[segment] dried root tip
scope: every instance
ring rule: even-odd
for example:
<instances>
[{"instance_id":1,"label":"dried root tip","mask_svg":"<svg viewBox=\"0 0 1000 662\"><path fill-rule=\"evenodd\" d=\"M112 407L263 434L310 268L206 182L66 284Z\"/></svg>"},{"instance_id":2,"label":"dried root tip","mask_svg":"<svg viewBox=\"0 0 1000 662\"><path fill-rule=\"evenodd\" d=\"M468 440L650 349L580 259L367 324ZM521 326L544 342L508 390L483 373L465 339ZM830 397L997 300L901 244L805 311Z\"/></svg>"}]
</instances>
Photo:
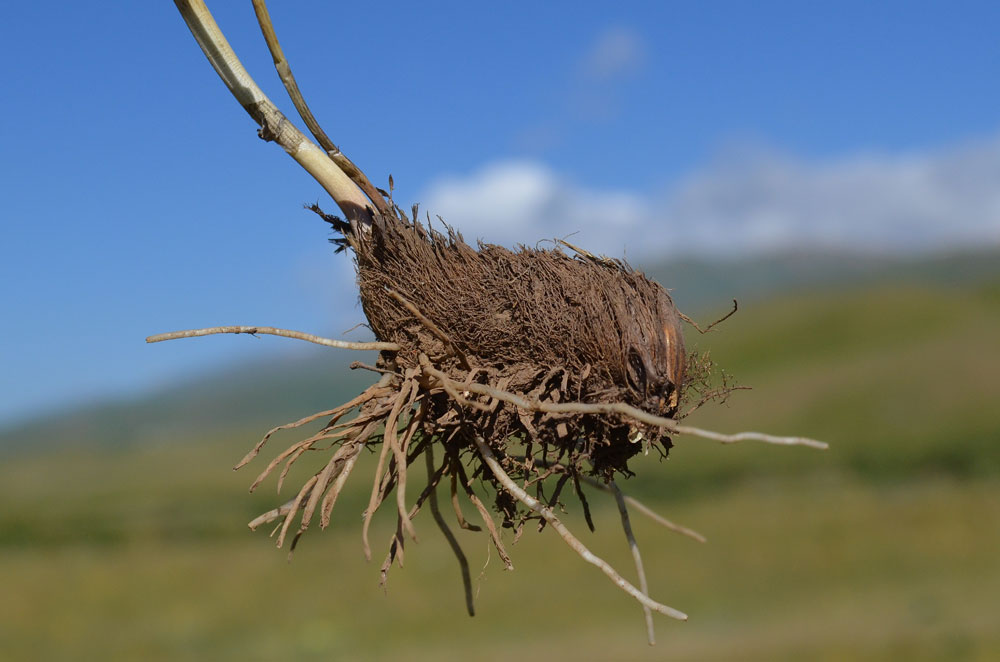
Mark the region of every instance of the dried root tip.
<instances>
[{"instance_id":1,"label":"dried root tip","mask_svg":"<svg viewBox=\"0 0 1000 662\"><path fill-rule=\"evenodd\" d=\"M255 531L260 526L274 521L286 515L290 512L295 499L292 499L282 505L272 509L260 515L249 522L248 526L251 531Z\"/></svg>"},{"instance_id":2,"label":"dried root tip","mask_svg":"<svg viewBox=\"0 0 1000 662\"><path fill-rule=\"evenodd\" d=\"M474 603L468 562L461 547L440 511L435 487L430 491L429 500L431 511L436 523L449 544L460 566L467 612L470 617L475 615ZM433 448L431 444L424 454L429 484L434 483ZM453 479L452 484L453 496L455 488L455 483Z\"/></svg>"},{"instance_id":3,"label":"dried root tip","mask_svg":"<svg viewBox=\"0 0 1000 662\"><path fill-rule=\"evenodd\" d=\"M499 532L490 514L482 502L472 489L472 484L460 462L456 467L467 496L476 508L480 515L490 535L491 539L506 570L513 570L514 568L512 561L504 546Z\"/></svg>"},{"instance_id":4,"label":"dried root tip","mask_svg":"<svg viewBox=\"0 0 1000 662\"><path fill-rule=\"evenodd\" d=\"M335 414L340 408L318 412L293 422L277 426L268 431L255 447L250 451L233 467L234 471L244 466L258 455L272 435L281 430L298 428L323 417Z\"/></svg>"},{"instance_id":5,"label":"dried root tip","mask_svg":"<svg viewBox=\"0 0 1000 662\"><path fill-rule=\"evenodd\" d=\"M678 312L678 314L681 319L689 324L701 334L706 334L714 327L728 319L738 311L738 303L736 299L733 299L733 307L731 311L722 317L709 324L704 330L693 320L685 314Z\"/></svg>"},{"instance_id":6,"label":"dried root tip","mask_svg":"<svg viewBox=\"0 0 1000 662\"><path fill-rule=\"evenodd\" d=\"M589 476L582 476L581 479L589 485L614 494L617 502L619 495L624 499L625 504L630 505L654 521L660 524L669 530L702 543L708 542L706 538L698 532L675 523L665 518L635 498L625 494L613 483L606 484Z\"/></svg>"},{"instance_id":7,"label":"dried root tip","mask_svg":"<svg viewBox=\"0 0 1000 662\"><path fill-rule=\"evenodd\" d=\"M474 440L482 458L497 480L509 494L542 517L556 530L566 543L586 561L599 568L618 586L645 607L678 620L687 620L688 616L682 612L653 600L625 579L611 566L591 552L565 527L552 510L526 493L506 474L490 448L481 437L476 436Z\"/></svg>"},{"instance_id":8,"label":"dried root tip","mask_svg":"<svg viewBox=\"0 0 1000 662\"><path fill-rule=\"evenodd\" d=\"M613 493L618 507L624 533L632 553L639 581L639 587L642 593L648 596L649 590L639 548L631 528L625 497L615 482L611 480L609 487ZM647 631L647 637L649 645L655 645L655 639L654 624L652 618L652 612L648 606L643 604L643 608Z\"/></svg>"},{"instance_id":9,"label":"dried root tip","mask_svg":"<svg viewBox=\"0 0 1000 662\"><path fill-rule=\"evenodd\" d=\"M234 466L234 470L241 468L257 456L271 437L278 431L297 428L329 415L331 419L324 427L324 431L336 429L337 422L356 407L361 406L376 398L389 394L390 390L376 384L366 389L355 398L333 409L320 412L310 415L296 421L278 426L269 430L253 449L249 452ZM355 419L345 425L351 425L355 423Z\"/></svg>"},{"instance_id":10,"label":"dried root tip","mask_svg":"<svg viewBox=\"0 0 1000 662\"><path fill-rule=\"evenodd\" d=\"M390 541L389 551L381 567L380 574L380 586L385 587L388 573L393 560L398 561L398 566L403 567L404 538L402 530L402 517L397 514L397 528ZM436 488L448 466L447 461L438 469L430 472L428 484L418 497L415 503L409 511L406 516L411 520L416 516L425 501L435 493ZM430 446L424 448L429 451Z\"/></svg>"},{"instance_id":11,"label":"dried root tip","mask_svg":"<svg viewBox=\"0 0 1000 662\"><path fill-rule=\"evenodd\" d=\"M303 486L292 503L280 529L276 544L278 548L282 547L288 531L296 514L301 507L305 495L309 492L318 479L318 475L313 475Z\"/></svg>"},{"instance_id":12,"label":"dried root tip","mask_svg":"<svg viewBox=\"0 0 1000 662\"><path fill-rule=\"evenodd\" d=\"M746 441L758 441L780 445L802 445L824 450L828 448L828 444L824 442L802 437L786 437L748 431L734 434L725 434L690 426L678 425L673 419L657 416L622 402L606 403L560 402L542 402L484 384L460 384L451 379L443 372L426 364L422 370L453 390L460 389L512 404L521 409L529 411L556 414L617 414L638 422L644 423L664 429L674 434L684 434L717 441L728 444Z\"/></svg>"},{"instance_id":13,"label":"dried root tip","mask_svg":"<svg viewBox=\"0 0 1000 662\"><path fill-rule=\"evenodd\" d=\"M455 513L457 521L461 529L477 532L483 530L477 525L470 524L466 519L462 511L458 496L457 487L457 475L453 469L451 475L451 486L450 484L452 506Z\"/></svg>"}]
</instances>

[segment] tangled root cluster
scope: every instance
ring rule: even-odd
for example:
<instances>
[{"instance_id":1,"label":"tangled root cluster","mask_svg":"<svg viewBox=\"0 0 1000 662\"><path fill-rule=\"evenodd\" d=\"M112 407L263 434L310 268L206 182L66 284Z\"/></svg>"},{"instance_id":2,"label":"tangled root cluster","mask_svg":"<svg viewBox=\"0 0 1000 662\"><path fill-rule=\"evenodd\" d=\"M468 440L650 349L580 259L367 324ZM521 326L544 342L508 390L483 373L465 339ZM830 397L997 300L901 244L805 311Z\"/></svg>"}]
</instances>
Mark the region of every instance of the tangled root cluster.
<instances>
[{"instance_id":1,"label":"tangled root cluster","mask_svg":"<svg viewBox=\"0 0 1000 662\"><path fill-rule=\"evenodd\" d=\"M350 402L290 425L299 425L329 415L330 421L320 432L291 446L272 461L253 486L284 462L280 482L294 461L321 442L333 442L336 448L327 465L308 480L290 503L262 516L252 526L281 517L278 545L282 544L297 514L301 515L292 547L319 511L320 525L325 527L342 486L363 449L381 443L380 456L362 531L365 554L370 557L368 530L372 515L394 491L399 521L382 574L402 552L404 535L414 535L411 519L443 479L450 482L457 521L464 528L474 528L461 513L459 494L464 495L480 514L506 566L512 565L490 512L472 488L476 479L491 483L502 525L519 535L527 521L546 517L503 484L511 473L523 477L520 488L538 507L552 508L568 483L584 503L581 480L607 488L617 474L629 476L628 459L653 447L665 456L672 444L662 425L676 415L683 387L685 356L678 312L666 290L620 261L597 257L580 250L575 258L557 250L509 249L481 243L476 251L450 228L440 234L397 209L363 227L352 226L313 207L342 234L336 241L355 252L362 306L377 340L395 344L400 349L381 353L377 367L383 378ZM429 485L411 504L406 495L408 468L423 454L428 465ZM259 452L272 431L240 464L244 464ZM645 422L627 414L632 410L649 415ZM488 467L491 455L504 476Z\"/></svg>"},{"instance_id":2,"label":"tangled root cluster","mask_svg":"<svg viewBox=\"0 0 1000 662\"><path fill-rule=\"evenodd\" d=\"M382 349L375 369L382 377L349 402L270 431L236 468L254 459L274 432L329 417L322 430L277 454L255 481L252 490L281 465L279 488L296 460L309 450L335 449L325 466L308 479L291 501L256 518L250 528L277 520L278 547L283 545L297 518L291 549L318 515L320 527L327 527L336 501L362 450L379 448L379 457L362 529L363 552L371 559L369 528L373 515L392 495L398 520L381 571L383 584L394 560L402 563L405 537L417 538L412 520L426 502L461 565L468 612L473 613L468 564L457 540L437 506L437 486L449 483L456 524L464 529L481 530L463 516L462 497L475 508L506 567L513 567L499 530L513 529L515 542L530 519L552 526L569 545L643 605L652 641L651 610L684 619L686 615L649 598L639 554L627 519L627 501L675 531L703 541L700 535L664 520L621 493L614 478L631 475L628 459L654 448L665 457L672 445L670 435L686 433L727 442L754 439L784 444L824 445L811 440L750 433L724 435L677 424L687 370L693 378L693 389L714 398L731 388L707 392L704 357L686 357L679 314L666 290L624 263L574 249L576 255L522 247L515 251L484 243L474 250L454 231L437 232L396 209L363 226L347 223L314 207L341 235L334 241L355 253L362 306ZM641 581L638 589L592 553L560 522L553 509L568 485L581 501L589 526L593 527L582 483L614 493ZM412 501L407 495L408 473L423 456L427 485ZM486 483L502 528L473 487Z\"/></svg>"}]
</instances>

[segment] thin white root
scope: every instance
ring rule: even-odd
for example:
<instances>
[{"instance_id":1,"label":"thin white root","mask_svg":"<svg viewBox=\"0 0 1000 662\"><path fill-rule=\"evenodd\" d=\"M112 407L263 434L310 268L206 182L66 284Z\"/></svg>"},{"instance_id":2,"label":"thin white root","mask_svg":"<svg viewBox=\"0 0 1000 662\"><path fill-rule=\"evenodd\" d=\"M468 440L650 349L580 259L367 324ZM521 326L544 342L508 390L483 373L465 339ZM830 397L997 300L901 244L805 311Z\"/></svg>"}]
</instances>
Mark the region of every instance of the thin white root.
<instances>
[{"instance_id":1,"label":"thin white root","mask_svg":"<svg viewBox=\"0 0 1000 662\"><path fill-rule=\"evenodd\" d=\"M649 592L648 585L638 545L631 528L625 497L615 482L611 481L609 486L615 497L622 523L623 530L625 534L634 560L639 581L639 587L643 594L648 596ZM643 604L643 609L647 632L648 645L655 645L655 635L651 609Z\"/></svg>"},{"instance_id":2,"label":"thin white root","mask_svg":"<svg viewBox=\"0 0 1000 662\"><path fill-rule=\"evenodd\" d=\"M672 419L657 416L623 403L590 403L572 402L558 403L544 402L527 398L483 384L473 383L460 385L442 372L429 366L423 366L423 370L443 383L447 383L453 388L460 386L460 390L476 393L511 403L520 408L531 411L550 413L616 414L665 429L675 434L687 434L728 444L744 441L757 441L781 445L801 445L821 449L828 449L828 443L803 437L784 437L755 432L744 432L733 434L724 434L689 426L679 425Z\"/></svg>"},{"instance_id":3,"label":"thin white root","mask_svg":"<svg viewBox=\"0 0 1000 662\"><path fill-rule=\"evenodd\" d=\"M693 539L701 543L707 542L706 538L701 534L693 530L675 523L665 518L635 498L622 493L622 496L627 504L634 507L642 513L668 529L677 533ZM620 489L616 486L613 488L592 477L583 475L579 477L589 485L608 492L615 494L617 500Z\"/></svg>"},{"instance_id":4,"label":"thin white root","mask_svg":"<svg viewBox=\"0 0 1000 662\"><path fill-rule=\"evenodd\" d=\"M690 426L676 425L672 431L678 434L686 434L720 442L726 444L731 444L743 441L757 441L779 445L801 445L823 450L829 449L829 445L825 442L803 437L779 436L749 431L732 434L725 434Z\"/></svg>"},{"instance_id":5,"label":"thin white root","mask_svg":"<svg viewBox=\"0 0 1000 662\"><path fill-rule=\"evenodd\" d=\"M398 344L389 342L352 342L326 338L298 331L260 326L222 326L163 333L146 337L146 343L153 343L175 339L197 337L218 334L246 334L253 335L262 334L278 336L302 340L320 345L344 349L361 350L397 351L401 349Z\"/></svg>"},{"instance_id":6,"label":"thin white root","mask_svg":"<svg viewBox=\"0 0 1000 662\"><path fill-rule=\"evenodd\" d=\"M630 496L625 495L626 502L648 517L670 530L693 539L701 543L706 543L707 539L703 535L696 531L677 524L663 517L638 500Z\"/></svg>"},{"instance_id":7,"label":"thin white root","mask_svg":"<svg viewBox=\"0 0 1000 662\"><path fill-rule=\"evenodd\" d=\"M687 620L688 616L682 612L653 600L625 579L606 562L595 555L565 527L552 510L529 495L516 484L504 471L486 442L477 435L474 439L481 456L494 475L504 488L530 509L537 513L556 530L566 543L586 561L602 570L616 585L634 598L645 607L657 612L678 620Z\"/></svg>"}]
</instances>

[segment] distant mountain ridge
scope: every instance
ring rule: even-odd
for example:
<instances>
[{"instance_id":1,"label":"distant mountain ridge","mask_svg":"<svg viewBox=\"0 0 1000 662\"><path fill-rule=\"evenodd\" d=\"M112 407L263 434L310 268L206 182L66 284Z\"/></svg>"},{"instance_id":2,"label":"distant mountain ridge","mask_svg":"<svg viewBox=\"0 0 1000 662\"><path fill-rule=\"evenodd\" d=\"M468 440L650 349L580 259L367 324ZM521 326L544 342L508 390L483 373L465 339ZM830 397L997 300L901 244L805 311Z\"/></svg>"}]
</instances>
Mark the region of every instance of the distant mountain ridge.
<instances>
[{"instance_id":1,"label":"distant mountain ridge","mask_svg":"<svg viewBox=\"0 0 1000 662\"><path fill-rule=\"evenodd\" d=\"M0 453L50 449L56 446L90 445L115 446L161 441L181 443L195 431L204 434L241 432L255 438L271 427L311 413L335 406L350 397L375 378L371 372L349 370L350 363L357 360L374 361L368 354L311 349L289 356L271 356L188 380L126 400L117 400L32 419L0 431Z\"/></svg>"},{"instance_id":2,"label":"distant mountain ridge","mask_svg":"<svg viewBox=\"0 0 1000 662\"><path fill-rule=\"evenodd\" d=\"M978 284L1000 276L1000 247L992 246L979 250L955 251L919 256L892 256L858 253L790 252L773 255L712 260L684 258L639 266L651 277L671 290L672 297L682 310L695 313L724 312L735 298L742 303L806 291L823 293L842 288L874 283L887 284L924 284L948 287Z\"/></svg>"}]
</instances>

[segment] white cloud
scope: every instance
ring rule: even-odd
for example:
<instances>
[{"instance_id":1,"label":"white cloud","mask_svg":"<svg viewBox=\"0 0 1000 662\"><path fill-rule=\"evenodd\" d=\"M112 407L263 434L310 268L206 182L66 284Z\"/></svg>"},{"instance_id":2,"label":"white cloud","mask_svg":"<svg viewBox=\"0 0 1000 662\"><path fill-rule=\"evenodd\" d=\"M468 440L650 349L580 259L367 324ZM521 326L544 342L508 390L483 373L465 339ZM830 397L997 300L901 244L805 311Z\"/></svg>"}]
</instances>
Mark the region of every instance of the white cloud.
<instances>
[{"instance_id":1,"label":"white cloud","mask_svg":"<svg viewBox=\"0 0 1000 662\"><path fill-rule=\"evenodd\" d=\"M467 176L439 179L422 197L425 209L443 216L470 240L479 237L504 246L575 234L569 241L593 251L615 256L625 251L633 258L663 253L733 254L802 247L849 248L874 251L909 251L1000 242L1000 142L999 138L928 152L902 155L860 154L835 160L811 162L761 149L726 155L684 177L667 190L649 193L584 188L534 161L506 161L489 164Z\"/></svg>"},{"instance_id":2,"label":"white cloud","mask_svg":"<svg viewBox=\"0 0 1000 662\"><path fill-rule=\"evenodd\" d=\"M633 29L613 25L600 34L582 61L584 76L595 81L606 81L628 75L640 69L645 60L645 44L643 38Z\"/></svg>"},{"instance_id":3,"label":"white cloud","mask_svg":"<svg viewBox=\"0 0 1000 662\"><path fill-rule=\"evenodd\" d=\"M734 161L724 159L680 182L665 197L666 211L658 220L677 229L687 243L700 252L718 250L728 252L795 247L804 245L894 251L925 250L937 247L1000 241L1000 137L987 141L923 153L900 155L857 155L828 162L809 162L759 151Z\"/></svg>"},{"instance_id":4,"label":"white cloud","mask_svg":"<svg viewBox=\"0 0 1000 662\"><path fill-rule=\"evenodd\" d=\"M540 240L575 236L569 241L606 252L619 252L624 244L622 237L633 236L650 214L640 196L626 192L587 190L574 185L545 166L533 161L504 161L491 164L466 177L451 177L440 179L429 188L422 206L433 215L438 214L462 233L469 242L479 237L488 242L511 246L517 243L532 245Z\"/></svg>"},{"instance_id":5,"label":"white cloud","mask_svg":"<svg viewBox=\"0 0 1000 662\"><path fill-rule=\"evenodd\" d=\"M605 123L616 119L631 100L627 87L636 74L640 73L646 61L647 46L643 38L636 30L622 26L610 26L601 31L589 46L581 51L572 69L565 80L552 82L553 97L562 100L555 107L544 108L535 122L521 128L514 137L513 145L518 151L537 154L551 150L565 141L568 134L574 133L583 124Z\"/></svg>"}]
</instances>

